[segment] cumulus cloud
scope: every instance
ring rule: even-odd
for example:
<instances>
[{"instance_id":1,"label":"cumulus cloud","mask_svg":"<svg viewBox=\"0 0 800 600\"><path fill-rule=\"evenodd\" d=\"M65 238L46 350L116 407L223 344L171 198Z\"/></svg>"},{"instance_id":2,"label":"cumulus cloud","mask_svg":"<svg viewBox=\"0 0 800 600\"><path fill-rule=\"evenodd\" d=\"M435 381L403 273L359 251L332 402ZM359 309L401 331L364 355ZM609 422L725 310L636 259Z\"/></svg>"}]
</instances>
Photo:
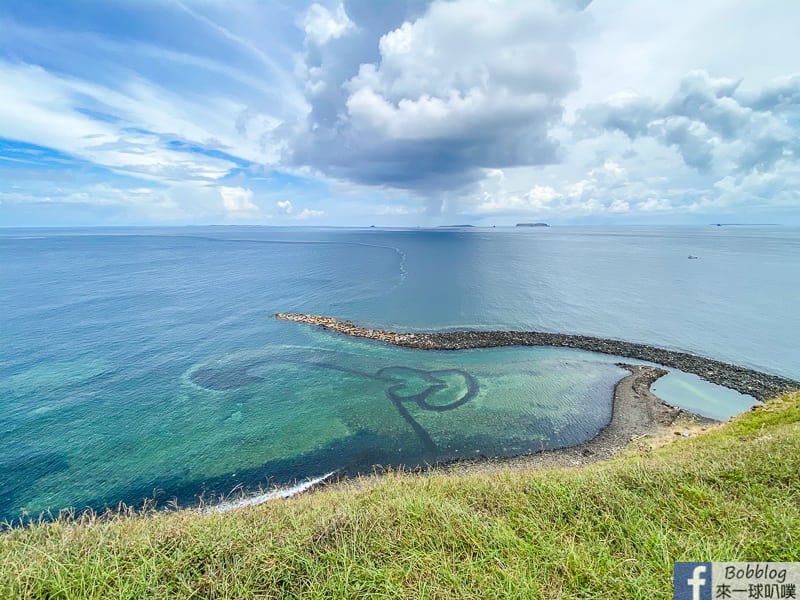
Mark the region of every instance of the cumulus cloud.
<instances>
[{"instance_id":1,"label":"cumulus cloud","mask_svg":"<svg viewBox=\"0 0 800 600\"><path fill-rule=\"evenodd\" d=\"M743 104L755 110L762 111L782 111L786 110L797 111L800 106L800 75L779 78L769 83L759 93L741 93Z\"/></svg>"},{"instance_id":2,"label":"cumulus cloud","mask_svg":"<svg viewBox=\"0 0 800 600\"><path fill-rule=\"evenodd\" d=\"M696 168L700 172L705 172L709 170L713 160L714 138L708 126L703 121L695 121L683 116L671 116L664 119L653 121L648 130L665 143L676 147L686 165Z\"/></svg>"},{"instance_id":3,"label":"cumulus cloud","mask_svg":"<svg viewBox=\"0 0 800 600\"><path fill-rule=\"evenodd\" d=\"M325 7L315 3L309 7L304 16L302 23L307 42L322 46L331 40L341 37L354 27L347 14L343 5L339 4L333 13Z\"/></svg>"},{"instance_id":4,"label":"cumulus cloud","mask_svg":"<svg viewBox=\"0 0 800 600\"><path fill-rule=\"evenodd\" d=\"M259 210L258 206L252 202L253 192L249 189L237 187L220 186L219 193L222 200L223 208L227 211L234 213L257 213Z\"/></svg>"},{"instance_id":5,"label":"cumulus cloud","mask_svg":"<svg viewBox=\"0 0 800 600\"><path fill-rule=\"evenodd\" d=\"M121 36L91 33L82 19L91 17L91 9L69 19L70 4L51 11L51 22L34 12L12 11L7 17L0 49L0 199L4 207L50 203L140 221L161 214L164 220L203 222L276 218L344 224L381 215L409 222L466 222L469 217L565 220L594 216L611 221L640 217L664 220L674 215L733 214L751 207L796 213L800 202L800 75L790 75L800 42L788 34L799 10L791 2L766 12L743 3L709 2L699 8L688 0L622 7L583 0L392 0L310 0L278 6L242 2L230 11L215 3L148 5L141 25ZM173 15L192 36L165 40L158 33L165 15ZM122 17L128 10L116 4L107 9ZM735 46L717 44L721 39L737 39Z\"/></svg>"},{"instance_id":6,"label":"cumulus cloud","mask_svg":"<svg viewBox=\"0 0 800 600\"><path fill-rule=\"evenodd\" d=\"M303 220L314 219L325 215L325 211L307 208L303 208L300 212L296 212L293 203L289 200L277 201L275 205L281 215L290 219L297 220Z\"/></svg>"},{"instance_id":7,"label":"cumulus cloud","mask_svg":"<svg viewBox=\"0 0 800 600\"><path fill-rule=\"evenodd\" d=\"M601 164L589 170L581 180L556 185L536 184L519 191L510 191L514 184L508 180L502 170L489 171L486 178L479 185L479 191L472 201L470 212L477 215L531 215L535 217L545 218L554 216L569 217L615 213L626 213L631 211L638 194L643 193L640 184L630 184L627 170L614 160L607 160Z\"/></svg>"},{"instance_id":8,"label":"cumulus cloud","mask_svg":"<svg viewBox=\"0 0 800 600\"><path fill-rule=\"evenodd\" d=\"M297 219L303 220L308 219L313 219L325 215L325 211L305 208L297 215Z\"/></svg>"},{"instance_id":9,"label":"cumulus cloud","mask_svg":"<svg viewBox=\"0 0 800 600\"><path fill-rule=\"evenodd\" d=\"M678 89L669 100L664 108L665 113L671 116L683 116L690 120L702 123L715 132L727 139L735 137L747 123L751 111L740 105L733 95L740 84L741 80L726 78L712 78L705 71L699 70L688 73L681 81Z\"/></svg>"},{"instance_id":10,"label":"cumulus cloud","mask_svg":"<svg viewBox=\"0 0 800 600\"><path fill-rule=\"evenodd\" d=\"M418 3L399 3L379 19L376 14L386 8L361 2L344 5L356 32L309 51L298 73L303 79L311 108L305 130L295 139L289 156L294 164L311 166L331 176L365 184L430 192L456 189L483 176L481 169L552 163L558 159L558 145L550 134L550 127L561 119L563 98L578 85L574 53L570 45L576 27L577 11L551 2L507 2L489 3L477 0L455 0L422 6Z\"/></svg>"},{"instance_id":11,"label":"cumulus cloud","mask_svg":"<svg viewBox=\"0 0 800 600\"><path fill-rule=\"evenodd\" d=\"M275 206L284 214L291 214L293 211L293 207L292 202L288 200L278 201Z\"/></svg>"},{"instance_id":12,"label":"cumulus cloud","mask_svg":"<svg viewBox=\"0 0 800 600\"><path fill-rule=\"evenodd\" d=\"M596 134L605 130L616 130L624 132L630 139L646 134L650 122L657 110L655 101L634 93L621 93L611 97L604 102L591 105L581 110L582 124L591 134Z\"/></svg>"},{"instance_id":13,"label":"cumulus cloud","mask_svg":"<svg viewBox=\"0 0 800 600\"><path fill-rule=\"evenodd\" d=\"M674 147L687 165L702 173L712 171L718 161L724 169L730 166L743 171L771 169L780 160L797 161L799 148L797 144L800 112L800 77L785 78L769 83L759 92L738 92L742 80L727 78L712 78L706 71L698 70L687 74L679 83L676 91L665 101L633 95L613 97L603 102L593 104L580 111L577 128L584 136L597 135L604 131L620 131L630 138L651 137L668 146Z\"/></svg>"},{"instance_id":14,"label":"cumulus cloud","mask_svg":"<svg viewBox=\"0 0 800 600\"><path fill-rule=\"evenodd\" d=\"M638 209L644 212L653 212L670 211L672 207L670 200L665 198L649 198L637 204Z\"/></svg>"}]
</instances>

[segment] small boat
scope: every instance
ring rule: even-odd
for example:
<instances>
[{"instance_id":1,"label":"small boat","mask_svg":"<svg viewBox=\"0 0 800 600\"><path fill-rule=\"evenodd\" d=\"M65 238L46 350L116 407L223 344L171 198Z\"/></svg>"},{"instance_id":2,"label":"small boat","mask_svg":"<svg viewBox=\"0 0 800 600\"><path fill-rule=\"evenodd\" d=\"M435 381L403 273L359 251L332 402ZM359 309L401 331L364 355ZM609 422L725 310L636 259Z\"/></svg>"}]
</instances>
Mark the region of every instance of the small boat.
<instances>
[{"instance_id":1,"label":"small boat","mask_svg":"<svg viewBox=\"0 0 800 600\"><path fill-rule=\"evenodd\" d=\"M689 254L688 259L692 260L690 259L696 259L700 258L698 256L690 255Z\"/></svg>"}]
</instances>

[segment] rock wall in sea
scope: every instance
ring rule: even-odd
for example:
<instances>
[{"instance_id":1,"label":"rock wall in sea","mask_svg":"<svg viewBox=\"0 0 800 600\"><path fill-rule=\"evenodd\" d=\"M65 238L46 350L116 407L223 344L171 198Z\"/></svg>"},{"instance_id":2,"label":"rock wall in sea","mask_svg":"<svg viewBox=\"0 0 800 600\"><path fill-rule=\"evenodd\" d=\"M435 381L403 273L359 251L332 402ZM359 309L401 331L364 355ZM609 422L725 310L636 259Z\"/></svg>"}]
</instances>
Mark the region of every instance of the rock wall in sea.
<instances>
[{"instance_id":1,"label":"rock wall in sea","mask_svg":"<svg viewBox=\"0 0 800 600\"><path fill-rule=\"evenodd\" d=\"M800 389L800 382L747 368L683 352L664 349L649 345L597 337L530 331L461 331L418 333L402 333L362 327L350 322L323 316L292 313L277 313L276 318L317 326L351 336L371 339L404 347L428 350L453 350L507 346L545 346L566 347L638 359L678 369L682 371L695 374L706 380L752 396L762 401L784 392Z\"/></svg>"}]
</instances>

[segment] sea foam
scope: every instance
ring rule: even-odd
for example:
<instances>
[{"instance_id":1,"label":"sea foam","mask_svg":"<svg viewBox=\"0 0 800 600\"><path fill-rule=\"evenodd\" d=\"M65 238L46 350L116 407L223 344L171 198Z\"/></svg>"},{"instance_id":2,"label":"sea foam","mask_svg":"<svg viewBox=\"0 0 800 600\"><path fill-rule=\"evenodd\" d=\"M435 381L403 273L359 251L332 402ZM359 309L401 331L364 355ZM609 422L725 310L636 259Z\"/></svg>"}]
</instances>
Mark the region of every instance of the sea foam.
<instances>
[{"instance_id":1,"label":"sea foam","mask_svg":"<svg viewBox=\"0 0 800 600\"><path fill-rule=\"evenodd\" d=\"M288 487L280 487L265 493L254 496L248 497L235 501L228 501L203 508L200 512L209 513L224 513L249 506L253 506L274 500L288 498L310 489L318 485L332 477L337 471L332 471L319 477L309 479L301 483Z\"/></svg>"}]
</instances>

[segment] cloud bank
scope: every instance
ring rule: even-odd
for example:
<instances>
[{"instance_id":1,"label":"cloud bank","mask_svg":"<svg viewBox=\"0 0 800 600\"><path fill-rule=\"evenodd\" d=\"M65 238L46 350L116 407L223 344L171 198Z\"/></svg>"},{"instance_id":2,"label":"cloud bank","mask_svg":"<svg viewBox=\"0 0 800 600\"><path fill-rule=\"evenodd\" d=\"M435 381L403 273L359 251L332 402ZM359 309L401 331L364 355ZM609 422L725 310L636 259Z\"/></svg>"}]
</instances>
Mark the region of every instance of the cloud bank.
<instances>
[{"instance_id":1,"label":"cloud bank","mask_svg":"<svg viewBox=\"0 0 800 600\"><path fill-rule=\"evenodd\" d=\"M787 34L787 23L800 21L800 5L785 3L764 12L745 2L710 0L699 8L688 0L629 5L560 0L399 0L388 4L359 0L264 4L249 0L228 7L214 2L153 1L136 9L114 2L99 6L68 0L45 12L22 0L8 0L0 9L0 94L0 213L12 224L196 222L292 223L301 220L330 224L432 224L465 220L503 224L525 218L567 222L704 222L721 220L800 222L800 76L796 63L800 43Z\"/></svg>"},{"instance_id":2,"label":"cloud bank","mask_svg":"<svg viewBox=\"0 0 800 600\"><path fill-rule=\"evenodd\" d=\"M434 3L424 8L419 4L394 5L394 15L382 14L385 6L372 3L341 5L350 28L335 30L339 36L306 34L306 52L300 70L310 111L304 130L293 140L289 161L356 183L408 190L426 194L454 190L483 178L483 169L545 164L557 161L559 146L548 129L561 118L563 98L578 85L575 55L568 42L575 34L577 13L550 3L496 3L473 0Z\"/></svg>"}]
</instances>

